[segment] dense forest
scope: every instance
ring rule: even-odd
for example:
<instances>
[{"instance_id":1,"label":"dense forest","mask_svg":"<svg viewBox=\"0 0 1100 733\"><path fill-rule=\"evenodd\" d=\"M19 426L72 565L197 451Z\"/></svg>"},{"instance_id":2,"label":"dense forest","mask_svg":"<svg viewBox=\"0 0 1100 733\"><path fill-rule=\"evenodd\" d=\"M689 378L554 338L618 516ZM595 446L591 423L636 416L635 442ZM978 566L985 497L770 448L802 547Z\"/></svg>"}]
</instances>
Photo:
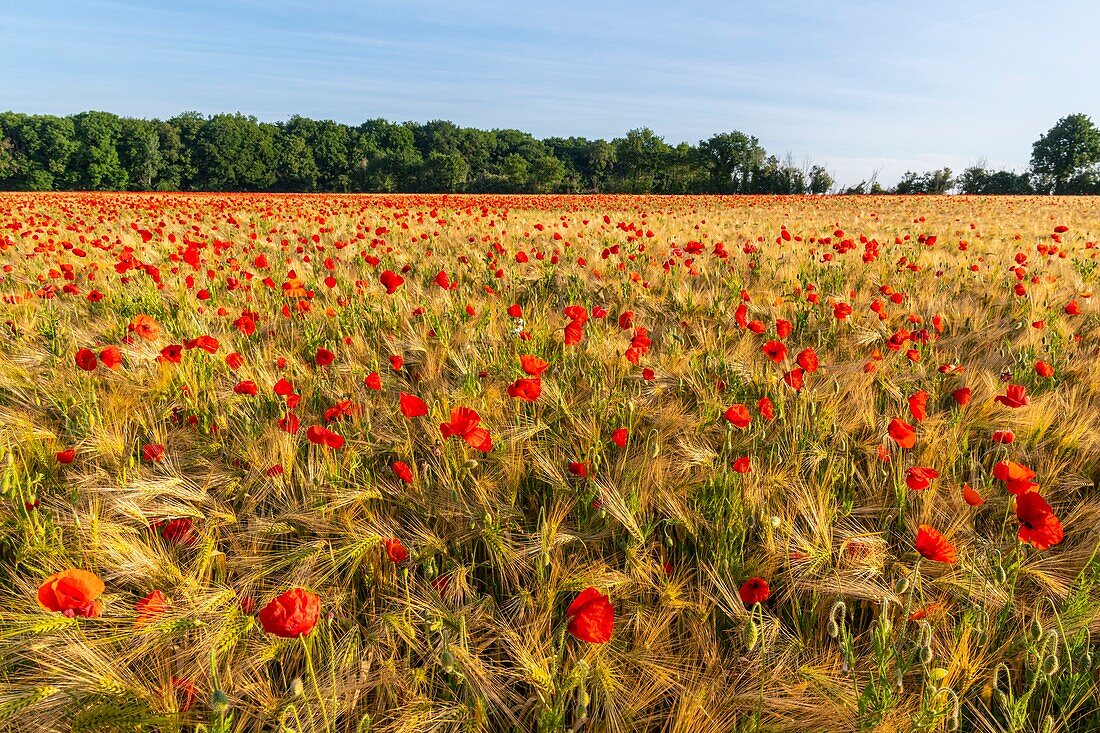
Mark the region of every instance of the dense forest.
<instances>
[{"instance_id":1,"label":"dense forest","mask_svg":"<svg viewBox=\"0 0 1100 733\"><path fill-rule=\"evenodd\" d=\"M928 172L907 172L896 186L885 190L874 178L839 188L825 166L769 154L755 137L738 131L719 133L696 144L670 144L648 128L637 128L614 140L554 137L541 140L519 130L463 128L447 121L393 123L377 118L356 126L296 116L284 122L268 123L238 113L207 116L191 111L167 120L127 118L96 110L64 117L0 112L0 190L189 190L200 191L581 193L585 192L762 194L885 193L1079 194L1100 193L1100 134L1087 115L1066 116L1035 142L1029 171L995 171L977 163L956 177L949 168Z\"/></svg>"}]
</instances>

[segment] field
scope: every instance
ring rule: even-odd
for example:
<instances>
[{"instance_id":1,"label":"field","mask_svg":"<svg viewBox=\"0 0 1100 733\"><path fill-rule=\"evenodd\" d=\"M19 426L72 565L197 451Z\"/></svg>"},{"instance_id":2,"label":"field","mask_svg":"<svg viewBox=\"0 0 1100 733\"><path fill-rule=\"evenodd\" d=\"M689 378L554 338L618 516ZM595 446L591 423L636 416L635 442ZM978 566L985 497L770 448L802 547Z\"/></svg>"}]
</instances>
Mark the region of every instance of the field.
<instances>
[{"instance_id":1,"label":"field","mask_svg":"<svg viewBox=\"0 0 1100 733\"><path fill-rule=\"evenodd\" d=\"M1083 197L544 197L69 194L0 194L0 729L15 731L340 731L1092 731L1100 729L1097 644L1100 621L1100 322L1096 302L1100 200Z\"/></svg>"}]
</instances>

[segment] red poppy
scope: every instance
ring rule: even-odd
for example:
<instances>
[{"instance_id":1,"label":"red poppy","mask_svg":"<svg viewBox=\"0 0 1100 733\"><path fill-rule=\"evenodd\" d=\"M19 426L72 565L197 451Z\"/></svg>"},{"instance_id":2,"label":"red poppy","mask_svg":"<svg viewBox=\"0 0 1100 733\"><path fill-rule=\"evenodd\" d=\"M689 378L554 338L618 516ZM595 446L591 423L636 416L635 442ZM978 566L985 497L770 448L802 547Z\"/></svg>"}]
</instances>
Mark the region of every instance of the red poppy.
<instances>
[{"instance_id":1,"label":"red poppy","mask_svg":"<svg viewBox=\"0 0 1100 733\"><path fill-rule=\"evenodd\" d=\"M392 371L400 371L404 365L404 360L402 356L398 355L394 355L389 358Z\"/></svg>"},{"instance_id":2,"label":"red poppy","mask_svg":"<svg viewBox=\"0 0 1100 733\"><path fill-rule=\"evenodd\" d=\"M280 378L273 387L273 392L278 396L286 397L294 392L293 384L288 380L284 378Z\"/></svg>"},{"instance_id":3,"label":"red poppy","mask_svg":"<svg viewBox=\"0 0 1100 733\"><path fill-rule=\"evenodd\" d=\"M408 551L398 538L389 538L383 541L388 559L395 564L403 563L408 557Z\"/></svg>"},{"instance_id":4,"label":"red poppy","mask_svg":"<svg viewBox=\"0 0 1100 733\"><path fill-rule=\"evenodd\" d=\"M109 346L100 351L99 360L109 369L114 370L120 366L122 359L120 349L116 346Z\"/></svg>"},{"instance_id":5,"label":"red poppy","mask_svg":"<svg viewBox=\"0 0 1100 733\"><path fill-rule=\"evenodd\" d=\"M953 398L958 405L963 406L969 404L972 398L972 390L968 387L963 387L955 390L952 393Z\"/></svg>"},{"instance_id":6,"label":"red poppy","mask_svg":"<svg viewBox=\"0 0 1100 733\"><path fill-rule=\"evenodd\" d=\"M570 474L577 477L584 478L588 477L588 470L587 465L583 462L571 461L568 467Z\"/></svg>"},{"instance_id":7,"label":"red poppy","mask_svg":"<svg viewBox=\"0 0 1100 733\"><path fill-rule=\"evenodd\" d=\"M767 397L763 397L758 400L757 405L758 410L763 418L770 421L774 419L775 413L774 403Z\"/></svg>"},{"instance_id":8,"label":"red poppy","mask_svg":"<svg viewBox=\"0 0 1100 733\"><path fill-rule=\"evenodd\" d=\"M399 398L400 409L407 419L422 416L428 414L428 408L425 402L417 396L401 392Z\"/></svg>"},{"instance_id":9,"label":"red poppy","mask_svg":"<svg viewBox=\"0 0 1100 733\"><path fill-rule=\"evenodd\" d=\"M766 601L770 596L770 588L768 583L765 579L758 577L750 577L739 587L739 595L743 603L747 605L754 605Z\"/></svg>"},{"instance_id":10,"label":"red poppy","mask_svg":"<svg viewBox=\"0 0 1100 733\"><path fill-rule=\"evenodd\" d=\"M182 356L183 346L178 344L171 344L161 349L160 354L157 359L160 363L180 363Z\"/></svg>"},{"instance_id":11,"label":"red poppy","mask_svg":"<svg viewBox=\"0 0 1100 733\"><path fill-rule=\"evenodd\" d=\"M738 403L729 407L723 414L725 420L735 426L743 429L748 427L751 421L751 417L747 407L743 404Z\"/></svg>"},{"instance_id":12,"label":"red poppy","mask_svg":"<svg viewBox=\"0 0 1100 733\"><path fill-rule=\"evenodd\" d=\"M161 536L165 541L189 547L193 545L197 538L193 519L182 517L156 523L154 526L158 528Z\"/></svg>"},{"instance_id":13,"label":"red poppy","mask_svg":"<svg viewBox=\"0 0 1100 733\"><path fill-rule=\"evenodd\" d=\"M890 436L902 449L910 449L914 447L916 440L916 436L914 427L903 421L898 418L893 418L890 423L888 430Z\"/></svg>"},{"instance_id":14,"label":"red poppy","mask_svg":"<svg viewBox=\"0 0 1100 733\"><path fill-rule=\"evenodd\" d=\"M787 353L787 348L782 342L773 339L768 341L762 346L761 350L769 359L775 363L781 363L786 359Z\"/></svg>"},{"instance_id":15,"label":"red poppy","mask_svg":"<svg viewBox=\"0 0 1100 733\"><path fill-rule=\"evenodd\" d=\"M315 356L315 362L317 366L325 367L330 365L333 363L335 356L333 352L322 347L318 347Z\"/></svg>"},{"instance_id":16,"label":"red poppy","mask_svg":"<svg viewBox=\"0 0 1100 733\"><path fill-rule=\"evenodd\" d=\"M42 583L37 594L37 599L41 607L48 611L59 612L68 617L76 617L97 618L102 611L102 605L97 599L105 589L103 581L94 573L78 569L67 569L51 576Z\"/></svg>"},{"instance_id":17,"label":"red poppy","mask_svg":"<svg viewBox=\"0 0 1100 733\"><path fill-rule=\"evenodd\" d=\"M373 390L381 390L382 386L379 372L374 371L365 378L364 382L367 387Z\"/></svg>"},{"instance_id":18,"label":"red poppy","mask_svg":"<svg viewBox=\"0 0 1100 733\"><path fill-rule=\"evenodd\" d=\"M979 492L970 487L968 483L964 483L962 490L964 500L970 507L977 507L982 505L986 502Z\"/></svg>"},{"instance_id":19,"label":"red poppy","mask_svg":"<svg viewBox=\"0 0 1100 733\"><path fill-rule=\"evenodd\" d=\"M509 396L531 402L535 402L541 394L541 379L538 377L530 377L517 380L506 389Z\"/></svg>"},{"instance_id":20,"label":"red poppy","mask_svg":"<svg viewBox=\"0 0 1100 733\"><path fill-rule=\"evenodd\" d=\"M994 442L1002 444L1010 444L1014 442L1015 438L1013 431L1009 430L998 430L993 432L991 437Z\"/></svg>"},{"instance_id":21,"label":"red poppy","mask_svg":"<svg viewBox=\"0 0 1100 733\"><path fill-rule=\"evenodd\" d=\"M749 456L743 456L734 460L732 464L732 470L737 473L744 474L751 472L751 462Z\"/></svg>"},{"instance_id":22,"label":"red poppy","mask_svg":"<svg viewBox=\"0 0 1100 733\"><path fill-rule=\"evenodd\" d=\"M159 462L163 461L165 450L165 446L161 444L146 444L142 447L142 451L144 459L150 462Z\"/></svg>"},{"instance_id":23,"label":"red poppy","mask_svg":"<svg viewBox=\"0 0 1100 733\"><path fill-rule=\"evenodd\" d=\"M952 565L956 563L956 550L953 544L937 530L927 525L920 525L916 536L915 547L922 557L934 562L938 562Z\"/></svg>"},{"instance_id":24,"label":"red poppy","mask_svg":"<svg viewBox=\"0 0 1100 733\"><path fill-rule=\"evenodd\" d=\"M1034 491L1038 488L1038 484L1032 481L1036 474L1033 470L1026 466L1009 460L1003 460L994 465L993 474L995 478L1005 482L1007 490L1015 496Z\"/></svg>"},{"instance_id":25,"label":"red poppy","mask_svg":"<svg viewBox=\"0 0 1100 733\"><path fill-rule=\"evenodd\" d=\"M312 443L336 450L342 447L345 442L343 436L320 425L311 425L307 430L306 435L307 439Z\"/></svg>"},{"instance_id":26,"label":"red poppy","mask_svg":"<svg viewBox=\"0 0 1100 733\"><path fill-rule=\"evenodd\" d=\"M803 388L804 379L803 381L804 370L800 367L797 367L785 373L783 378L785 383L794 390L799 391Z\"/></svg>"},{"instance_id":27,"label":"red poppy","mask_svg":"<svg viewBox=\"0 0 1100 733\"><path fill-rule=\"evenodd\" d=\"M152 341L159 337L160 332L160 328L156 321L150 316L143 314L137 314L132 320L128 326L128 331L136 334L140 337L148 341Z\"/></svg>"},{"instance_id":28,"label":"red poppy","mask_svg":"<svg viewBox=\"0 0 1100 733\"><path fill-rule=\"evenodd\" d=\"M492 447L491 437L489 431L483 428L479 427L480 417L476 411L467 407L459 407L452 411L450 423L440 423L440 429L444 439L451 437L459 437L466 441L471 447L483 452L489 452Z\"/></svg>"},{"instance_id":29,"label":"red poppy","mask_svg":"<svg viewBox=\"0 0 1100 733\"><path fill-rule=\"evenodd\" d=\"M924 467L912 467L906 470L905 480L908 487L912 490L924 490L930 487L931 481L939 476L938 472L930 468Z\"/></svg>"},{"instance_id":30,"label":"red poppy","mask_svg":"<svg viewBox=\"0 0 1100 733\"><path fill-rule=\"evenodd\" d=\"M810 373L816 372L819 367L819 359L815 352L812 348L806 348L797 355L796 360L798 364L805 372Z\"/></svg>"},{"instance_id":31,"label":"red poppy","mask_svg":"<svg viewBox=\"0 0 1100 733\"><path fill-rule=\"evenodd\" d=\"M392 464L392 469L397 476L406 484L413 482L413 474L411 468L407 463L401 461L397 461Z\"/></svg>"},{"instance_id":32,"label":"red poppy","mask_svg":"<svg viewBox=\"0 0 1100 733\"><path fill-rule=\"evenodd\" d=\"M921 391L916 393L908 398L908 405L913 418L918 422L923 421L927 416L927 403L930 395L925 391Z\"/></svg>"},{"instance_id":33,"label":"red poppy","mask_svg":"<svg viewBox=\"0 0 1100 733\"><path fill-rule=\"evenodd\" d=\"M628 430L625 428L618 428L611 434L611 439L619 448L625 448L629 437Z\"/></svg>"},{"instance_id":34,"label":"red poppy","mask_svg":"<svg viewBox=\"0 0 1100 733\"><path fill-rule=\"evenodd\" d=\"M135 623L139 625L150 622L157 616L168 610L168 604L162 590L155 590L136 602L135 607L138 617Z\"/></svg>"},{"instance_id":35,"label":"red poppy","mask_svg":"<svg viewBox=\"0 0 1100 733\"><path fill-rule=\"evenodd\" d=\"M1051 378L1054 374L1054 370L1052 366L1045 361L1039 360L1034 365L1035 372L1040 376L1046 378Z\"/></svg>"},{"instance_id":36,"label":"red poppy","mask_svg":"<svg viewBox=\"0 0 1100 733\"><path fill-rule=\"evenodd\" d=\"M520 357L521 367L525 373L531 376L536 377L540 376L548 368L549 363L532 355L526 354Z\"/></svg>"},{"instance_id":37,"label":"red poppy","mask_svg":"<svg viewBox=\"0 0 1100 733\"><path fill-rule=\"evenodd\" d=\"M612 637L614 622L614 610L609 597L602 594L592 586L577 595L566 611L566 615L569 620L568 633L585 642L600 644L608 642Z\"/></svg>"},{"instance_id":38,"label":"red poppy","mask_svg":"<svg viewBox=\"0 0 1100 733\"><path fill-rule=\"evenodd\" d=\"M75 362L78 367L85 371L94 371L98 363L96 355L91 349L85 348L80 348L75 355Z\"/></svg>"},{"instance_id":39,"label":"red poppy","mask_svg":"<svg viewBox=\"0 0 1100 733\"><path fill-rule=\"evenodd\" d=\"M1030 400L1026 394L1026 389L1023 385L1009 384L1006 388L1006 394L995 397L995 401L1011 408L1018 408L1030 404Z\"/></svg>"},{"instance_id":40,"label":"red poppy","mask_svg":"<svg viewBox=\"0 0 1100 733\"><path fill-rule=\"evenodd\" d=\"M70 464L74 461L76 452L74 448L70 448L65 450L56 452L55 457L58 463L63 464Z\"/></svg>"},{"instance_id":41,"label":"red poppy","mask_svg":"<svg viewBox=\"0 0 1100 733\"><path fill-rule=\"evenodd\" d=\"M381 274L380 279L381 283L385 286L387 293L391 295L395 293L398 287L400 287L404 282L404 278L390 270L386 270Z\"/></svg>"},{"instance_id":42,"label":"red poppy","mask_svg":"<svg viewBox=\"0 0 1100 733\"><path fill-rule=\"evenodd\" d=\"M1026 492L1016 497L1016 513L1019 524L1018 537L1021 541L1029 543L1037 549L1043 550L1060 543L1064 537L1062 525L1044 498L1036 492Z\"/></svg>"},{"instance_id":43,"label":"red poppy","mask_svg":"<svg viewBox=\"0 0 1100 733\"><path fill-rule=\"evenodd\" d=\"M298 586L283 593L275 598L259 612L259 621L266 632L285 638L293 638L307 635L314 629L319 617L320 601L318 596Z\"/></svg>"},{"instance_id":44,"label":"red poppy","mask_svg":"<svg viewBox=\"0 0 1100 733\"><path fill-rule=\"evenodd\" d=\"M240 368L244 363L244 359L242 355L236 352L232 352L226 355L225 360L228 366L234 371Z\"/></svg>"},{"instance_id":45,"label":"red poppy","mask_svg":"<svg viewBox=\"0 0 1100 733\"><path fill-rule=\"evenodd\" d=\"M300 422L298 416L293 413L289 413L278 421L278 425L283 431L293 435L297 432L300 426Z\"/></svg>"},{"instance_id":46,"label":"red poppy","mask_svg":"<svg viewBox=\"0 0 1100 733\"><path fill-rule=\"evenodd\" d=\"M522 310L519 304L512 304L507 310L508 315L513 318L522 318Z\"/></svg>"},{"instance_id":47,"label":"red poppy","mask_svg":"<svg viewBox=\"0 0 1100 733\"><path fill-rule=\"evenodd\" d=\"M258 386L255 382L246 380L238 383L234 386L234 393L244 395L255 396L258 392Z\"/></svg>"}]
</instances>

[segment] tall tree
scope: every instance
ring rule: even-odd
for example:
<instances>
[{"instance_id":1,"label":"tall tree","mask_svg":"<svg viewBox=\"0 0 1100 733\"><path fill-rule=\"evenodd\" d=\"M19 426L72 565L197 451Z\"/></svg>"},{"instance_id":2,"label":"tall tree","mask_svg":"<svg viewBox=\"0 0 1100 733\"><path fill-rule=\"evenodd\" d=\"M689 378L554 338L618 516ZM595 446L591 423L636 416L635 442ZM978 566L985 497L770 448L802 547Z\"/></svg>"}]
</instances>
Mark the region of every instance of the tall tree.
<instances>
[{"instance_id":1,"label":"tall tree","mask_svg":"<svg viewBox=\"0 0 1100 733\"><path fill-rule=\"evenodd\" d=\"M1083 114L1073 114L1061 119L1034 143L1031 158L1031 169L1034 176L1036 190L1048 193L1068 193L1068 185L1073 178L1086 177L1100 161L1100 133L1089 117Z\"/></svg>"}]
</instances>

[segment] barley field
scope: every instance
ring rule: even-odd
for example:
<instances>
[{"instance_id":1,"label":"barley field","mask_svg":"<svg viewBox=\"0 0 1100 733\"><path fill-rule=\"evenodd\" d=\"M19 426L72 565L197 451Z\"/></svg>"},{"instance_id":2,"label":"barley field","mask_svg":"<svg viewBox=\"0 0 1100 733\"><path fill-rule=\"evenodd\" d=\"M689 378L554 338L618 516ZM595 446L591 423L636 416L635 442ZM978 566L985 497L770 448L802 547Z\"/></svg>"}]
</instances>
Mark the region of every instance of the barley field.
<instances>
[{"instance_id":1,"label":"barley field","mask_svg":"<svg viewBox=\"0 0 1100 733\"><path fill-rule=\"evenodd\" d=\"M0 728L16 732L96 731L340 733L446 731L1094 731L1100 728L1097 645L1100 634L1100 323L1096 302L1100 198L221 195L217 194L0 194Z\"/></svg>"}]
</instances>

